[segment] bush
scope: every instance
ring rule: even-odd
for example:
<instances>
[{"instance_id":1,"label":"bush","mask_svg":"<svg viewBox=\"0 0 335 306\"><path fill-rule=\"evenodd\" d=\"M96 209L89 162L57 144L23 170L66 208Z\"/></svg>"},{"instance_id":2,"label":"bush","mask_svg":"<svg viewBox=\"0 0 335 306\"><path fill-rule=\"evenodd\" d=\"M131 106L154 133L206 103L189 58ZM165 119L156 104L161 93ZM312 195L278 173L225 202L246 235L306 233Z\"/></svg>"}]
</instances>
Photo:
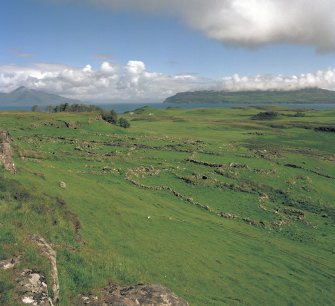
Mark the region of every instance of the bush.
<instances>
[{"instance_id":1,"label":"bush","mask_svg":"<svg viewBox=\"0 0 335 306\"><path fill-rule=\"evenodd\" d=\"M252 119L257 120L267 120L276 119L279 115L279 113L278 112L268 111L266 112L261 112L253 116L252 115Z\"/></svg>"},{"instance_id":2,"label":"bush","mask_svg":"<svg viewBox=\"0 0 335 306\"><path fill-rule=\"evenodd\" d=\"M52 112L56 113L61 112L94 112L103 110L99 107L95 105L77 104L73 104L63 103L65 104L61 104L54 106L50 106L52 105L47 106L46 109L48 112Z\"/></svg>"},{"instance_id":3,"label":"bush","mask_svg":"<svg viewBox=\"0 0 335 306\"><path fill-rule=\"evenodd\" d=\"M38 105L33 105L31 109L32 112L36 112L39 111Z\"/></svg>"},{"instance_id":4,"label":"bush","mask_svg":"<svg viewBox=\"0 0 335 306\"><path fill-rule=\"evenodd\" d=\"M130 124L127 119L121 117L119 120L119 123L120 127L127 128L131 127L130 126Z\"/></svg>"},{"instance_id":5,"label":"bush","mask_svg":"<svg viewBox=\"0 0 335 306\"><path fill-rule=\"evenodd\" d=\"M101 116L103 120L107 122L112 124L116 124L118 122L117 117L117 113L113 110L112 110L108 112L102 112Z\"/></svg>"}]
</instances>

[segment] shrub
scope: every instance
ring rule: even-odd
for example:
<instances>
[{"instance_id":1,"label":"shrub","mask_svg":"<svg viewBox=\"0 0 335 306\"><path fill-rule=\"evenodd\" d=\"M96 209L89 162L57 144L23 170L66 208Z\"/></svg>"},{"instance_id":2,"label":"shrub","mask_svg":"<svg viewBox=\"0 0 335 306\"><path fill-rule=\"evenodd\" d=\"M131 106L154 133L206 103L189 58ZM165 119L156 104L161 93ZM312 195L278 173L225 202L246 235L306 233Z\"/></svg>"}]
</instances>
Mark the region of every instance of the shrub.
<instances>
[{"instance_id":1,"label":"shrub","mask_svg":"<svg viewBox=\"0 0 335 306\"><path fill-rule=\"evenodd\" d=\"M280 113L271 111L267 111L265 112L261 112L253 116L252 115L252 119L257 120L268 120L275 119L280 115L278 114Z\"/></svg>"},{"instance_id":2,"label":"shrub","mask_svg":"<svg viewBox=\"0 0 335 306\"><path fill-rule=\"evenodd\" d=\"M102 112L101 116L103 120L112 124L116 124L117 122L117 113L113 110L112 110L108 112Z\"/></svg>"},{"instance_id":3,"label":"shrub","mask_svg":"<svg viewBox=\"0 0 335 306\"><path fill-rule=\"evenodd\" d=\"M32 112L36 112L39 111L38 105L33 105L31 109Z\"/></svg>"},{"instance_id":4,"label":"shrub","mask_svg":"<svg viewBox=\"0 0 335 306\"><path fill-rule=\"evenodd\" d=\"M296 117L305 117L305 113L304 113L300 111L299 112L295 112L297 113L292 116Z\"/></svg>"},{"instance_id":5,"label":"shrub","mask_svg":"<svg viewBox=\"0 0 335 306\"><path fill-rule=\"evenodd\" d=\"M119 123L120 127L127 128L131 127L130 126L130 124L127 119L121 117L119 120Z\"/></svg>"},{"instance_id":6,"label":"shrub","mask_svg":"<svg viewBox=\"0 0 335 306\"><path fill-rule=\"evenodd\" d=\"M63 103L65 104L61 104L54 106L50 106L52 105L47 106L46 109L49 112L56 112L54 113L63 112L90 112L101 111L101 108L95 105L77 104L73 104Z\"/></svg>"}]
</instances>

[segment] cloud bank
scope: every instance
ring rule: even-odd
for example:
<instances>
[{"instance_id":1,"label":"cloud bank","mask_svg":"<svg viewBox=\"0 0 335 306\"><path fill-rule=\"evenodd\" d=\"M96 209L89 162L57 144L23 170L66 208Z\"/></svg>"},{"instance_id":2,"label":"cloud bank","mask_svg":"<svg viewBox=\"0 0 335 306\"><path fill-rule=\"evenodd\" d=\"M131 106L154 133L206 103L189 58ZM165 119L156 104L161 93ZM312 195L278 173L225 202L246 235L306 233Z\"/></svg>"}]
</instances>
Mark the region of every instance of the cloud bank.
<instances>
[{"instance_id":1,"label":"cloud bank","mask_svg":"<svg viewBox=\"0 0 335 306\"><path fill-rule=\"evenodd\" d=\"M312 73L289 76L277 75L265 76L261 75L251 76L241 76L237 74L213 80L190 74L172 75L156 72L147 71L145 64L141 61L133 60L122 66L105 61L95 71L90 64L80 68L63 65L43 64L35 64L29 67L22 67L14 65L8 65L0 66L0 92L9 92L21 86L25 86L32 89L42 90L68 97L94 102L120 102L124 101L133 102L159 102L178 92L200 90L226 90L230 91L249 90L291 90L312 87L317 87L335 90L335 69L322 70Z\"/></svg>"},{"instance_id":2,"label":"cloud bank","mask_svg":"<svg viewBox=\"0 0 335 306\"><path fill-rule=\"evenodd\" d=\"M200 84L204 83L204 79L185 74L181 75L170 75L154 72L147 72L144 62L132 60L123 66L113 64L107 61L103 61L99 69L93 70L91 65L87 65L82 68L72 67L63 65L45 64L35 64L30 67L22 67L14 65L8 65L0 66L0 92L9 92L20 86L25 86L32 89L42 90L68 97L90 101L151 101L158 102L164 98L177 92L197 88Z\"/></svg>"},{"instance_id":3,"label":"cloud bank","mask_svg":"<svg viewBox=\"0 0 335 306\"><path fill-rule=\"evenodd\" d=\"M241 76L238 74L234 74L233 76L225 77L215 83L217 84L210 87L213 89L220 90L236 91L259 90L294 90L306 88L315 88L315 87L332 90L335 90L335 69L330 69L326 70L320 70L314 73L310 73L290 76L278 75L271 75Z\"/></svg>"},{"instance_id":4,"label":"cloud bank","mask_svg":"<svg viewBox=\"0 0 335 306\"><path fill-rule=\"evenodd\" d=\"M79 0L57 0L65 2L87 3L93 5L110 7L112 9L125 9L140 10L148 13L171 14L179 16L184 23L193 28L201 31L210 38L218 40L224 43L245 47L253 47L273 43L284 43L308 45L315 47L318 52L328 52L335 51L335 0L329 0Z\"/></svg>"}]
</instances>

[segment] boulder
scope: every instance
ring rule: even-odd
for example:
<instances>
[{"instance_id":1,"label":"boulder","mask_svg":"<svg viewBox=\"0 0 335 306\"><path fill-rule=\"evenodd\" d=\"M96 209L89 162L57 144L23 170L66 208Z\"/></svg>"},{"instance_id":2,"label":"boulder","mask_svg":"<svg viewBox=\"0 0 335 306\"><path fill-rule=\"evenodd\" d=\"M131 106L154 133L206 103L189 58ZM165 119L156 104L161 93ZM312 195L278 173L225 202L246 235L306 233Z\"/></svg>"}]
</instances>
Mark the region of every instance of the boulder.
<instances>
[{"instance_id":1,"label":"boulder","mask_svg":"<svg viewBox=\"0 0 335 306\"><path fill-rule=\"evenodd\" d=\"M64 181L60 181L59 183L59 187L65 189L66 187L66 183Z\"/></svg>"}]
</instances>

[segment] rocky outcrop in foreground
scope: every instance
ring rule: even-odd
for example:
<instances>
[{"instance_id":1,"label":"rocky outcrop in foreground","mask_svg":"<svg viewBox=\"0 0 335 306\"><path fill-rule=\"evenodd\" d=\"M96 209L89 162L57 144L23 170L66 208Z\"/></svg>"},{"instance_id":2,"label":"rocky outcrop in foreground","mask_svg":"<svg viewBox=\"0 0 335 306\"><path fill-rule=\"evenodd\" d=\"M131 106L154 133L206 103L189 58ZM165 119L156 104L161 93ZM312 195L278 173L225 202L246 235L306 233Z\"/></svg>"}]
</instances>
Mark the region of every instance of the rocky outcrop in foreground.
<instances>
[{"instance_id":1,"label":"rocky outcrop in foreground","mask_svg":"<svg viewBox=\"0 0 335 306\"><path fill-rule=\"evenodd\" d=\"M43 256L45 256L49 261L51 265L52 288L53 298L52 300L55 304L59 302L59 292L60 288L59 284L58 273L56 258L56 253L50 245L46 242L44 238L37 235L31 235L31 240L36 242L40 249Z\"/></svg>"},{"instance_id":2,"label":"rocky outcrop in foreground","mask_svg":"<svg viewBox=\"0 0 335 306\"><path fill-rule=\"evenodd\" d=\"M9 134L7 131L0 131L0 164L4 166L5 169L13 173L16 173L16 169L15 165L13 161L13 155L10 143L11 142Z\"/></svg>"},{"instance_id":3,"label":"rocky outcrop in foreground","mask_svg":"<svg viewBox=\"0 0 335 306\"><path fill-rule=\"evenodd\" d=\"M86 305L103 306L188 306L187 302L173 293L172 291L158 284L139 284L131 286L120 286L112 284L98 292L97 295L87 294L82 294L76 297L72 300L71 305L82 306ZM21 301L23 305L48 306L62 305L59 299L59 287L58 273L56 263L56 253L48 243L41 237L37 235L33 235L29 237L32 241L36 242L40 249L42 254L51 262L51 277L52 281L51 290L52 294L50 296L46 276L34 269L26 269L16 274L15 296ZM6 260L0 261L0 269L6 270L15 268L21 261L22 255L18 255Z\"/></svg>"},{"instance_id":4,"label":"rocky outcrop in foreground","mask_svg":"<svg viewBox=\"0 0 335 306\"><path fill-rule=\"evenodd\" d=\"M59 303L59 287L58 272L56 262L56 253L48 243L41 237L37 235L31 235L29 238L37 244L41 251L42 255L50 261L51 267L51 271L52 285L51 289L52 293L52 299L49 293L46 277L36 269L25 269L18 273L14 270L20 263L23 255L12 256L10 259L0 261L0 269L4 270L13 269L16 276L15 295L24 305L45 306L53 306Z\"/></svg>"},{"instance_id":5,"label":"rocky outcrop in foreground","mask_svg":"<svg viewBox=\"0 0 335 306\"><path fill-rule=\"evenodd\" d=\"M20 274L16 281L17 285L16 291L20 297L23 304L31 305L48 306L52 306L53 304L48 294L48 288L46 282L46 280L44 276L38 272L30 269L24 269Z\"/></svg>"},{"instance_id":6,"label":"rocky outcrop in foreground","mask_svg":"<svg viewBox=\"0 0 335 306\"><path fill-rule=\"evenodd\" d=\"M175 295L172 291L160 285L139 284L132 286L124 287L115 285L111 285L101 291L101 296L87 295L79 295L74 302L75 305L89 305L100 306L102 305L127 306L188 306L188 303L184 300Z\"/></svg>"}]
</instances>

